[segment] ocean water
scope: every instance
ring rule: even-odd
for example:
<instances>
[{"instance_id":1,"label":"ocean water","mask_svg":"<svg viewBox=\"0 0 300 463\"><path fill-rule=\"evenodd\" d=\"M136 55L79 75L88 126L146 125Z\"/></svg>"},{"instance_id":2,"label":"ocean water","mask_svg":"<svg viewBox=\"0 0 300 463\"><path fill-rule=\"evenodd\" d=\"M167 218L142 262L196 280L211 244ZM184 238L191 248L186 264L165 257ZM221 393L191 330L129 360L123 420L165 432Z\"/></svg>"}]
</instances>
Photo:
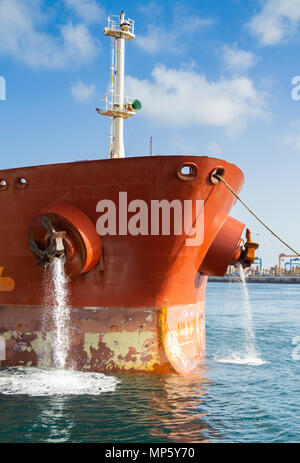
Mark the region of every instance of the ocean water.
<instances>
[{"instance_id":1,"label":"ocean water","mask_svg":"<svg viewBox=\"0 0 300 463\"><path fill-rule=\"evenodd\" d=\"M207 358L193 376L134 374L105 375L90 373L54 371L32 368L0 369L0 442L81 442L124 443L245 442L299 442L300 436L300 285L260 284L248 284L249 297L248 303L242 285L235 283L209 283L207 291L206 318Z\"/></svg>"}]
</instances>

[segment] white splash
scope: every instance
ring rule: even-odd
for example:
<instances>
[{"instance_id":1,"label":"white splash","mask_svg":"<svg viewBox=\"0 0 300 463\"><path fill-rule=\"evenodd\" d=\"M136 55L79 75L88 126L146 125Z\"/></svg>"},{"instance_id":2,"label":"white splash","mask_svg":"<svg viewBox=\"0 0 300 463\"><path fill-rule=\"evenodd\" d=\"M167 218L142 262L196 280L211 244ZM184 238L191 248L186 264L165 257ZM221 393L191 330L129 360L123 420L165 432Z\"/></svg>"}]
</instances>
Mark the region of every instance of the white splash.
<instances>
[{"instance_id":1,"label":"white splash","mask_svg":"<svg viewBox=\"0 0 300 463\"><path fill-rule=\"evenodd\" d=\"M233 352L231 355L220 358L216 358L215 361L219 363L226 363L244 365L250 365L255 366L262 365L267 363L269 363L265 361L256 356L252 356L248 354L242 354L239 352Z\"/></svg>"},{"instance_id":2,"label":"white splash","mask_svg":"<svg viewBox=\"0 0 300 463\"><path fill-rule=\"evenodd\" d=\"M99 395L103 393L115 391L117 385L120 381L114 377L98 373L83 372L72 370L58 370L29 367L12 367L0 371L0 394L13 395L46 396L92 395Z\"/></svg>"}]
</instances>

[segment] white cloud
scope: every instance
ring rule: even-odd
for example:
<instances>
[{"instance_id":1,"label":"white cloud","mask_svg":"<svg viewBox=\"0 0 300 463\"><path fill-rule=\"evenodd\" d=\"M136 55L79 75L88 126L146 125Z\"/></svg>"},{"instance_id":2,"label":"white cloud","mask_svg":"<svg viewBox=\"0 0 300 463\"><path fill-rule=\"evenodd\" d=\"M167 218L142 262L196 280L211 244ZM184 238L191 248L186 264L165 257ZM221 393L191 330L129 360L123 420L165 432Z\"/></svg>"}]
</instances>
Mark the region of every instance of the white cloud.
<instances>
[{"instance_id":1,"label":"white cloud","mask_svg":"<svg viewBox=\"0 0 300 463\"><path fill-rule=\"evenodd\" d=\"M136 45L144 51L154 54L158 52L163 46L163 40L160 33L160 29L158 27L154 26L148 26L148 32L143 36L136 36L135 43ZM165 35L164 38L166 38Z\"/></svg>"},{"instance_id":2,"label":"white cloud","mask_svg":"<svg viewBox=\"0 0 300 463\"><path fill-rule=\"evenodd\" d=\"M267 113L266 95L256 89L252 81L247 77L227 79L221 79L210 83L206 77L191 70L169 69L163 66L156 66L152 73L152 80L142 80L132 77L126 78L127 93L140 99L143 104L142 114L157 121L173 126L204 125L224 128L229 136L233 136L244 128L251 119L266 117Z\"/></svg>"},{"instance_id":3,"label":"white cloud","mask_svg":"<svg viewBox=\"0 0 300 463\"><path fill-rule=\"evenodd\" d=\"M292 128L290 132L286 134L279 137L279 140L283 146L294 151L300 152L300 120L297 120L291 123Z\"/></svg>"},{"instance_id":4,"label":"white cloud","mask_svg":"<svg viewBox=\"0 0 300 463\"><path fill-rule=\"evenodd\" d=\"M201 18L194 16L190 16L192 17L189 17L184 20L180 20L178 27L180 23L181 26L179 30L180 34L182 34L186 32L195 33L197 32L204 27L206 27L210 26L215 23L215 19L205 18Z\"/></svg>"},{"instance_id":5,"label":"white cloud","mask_svg":"<svg viewBox=\"0 0 300 463\"><path fill-rule=\"evenodd\" d=\"M173 52L182 51L185 45L186 39L188 34L195 34L203 28L211 25L215 22L213 19L201 18L194 16L186 18L181 16L180 21L176 20L171 23L167 29L153 24L148 25L146 35L137 35L135 42L138 47L147 52L153 54L164 51Z\"/></svg>"},{"instance_id":6,"label":"white cloud","mask_svg":"<svg viewBox=\"0 0 300 463\"><path fill-rule=\"evenodd\" d=\"M64 0L67 7L73 10L78 16L82 20L87 23L95 23L103 21L104 13L104 9L94 0Z\"/></svg>"},{"instance_id":7,"label":"white cloud","mask_svg":"<svg viewBox=\"0 0 300 463\"><path fill-rule=\"evenodd\" d=\"M227 69L229 69L233 71L237 71L241 72L246 71L257 63L258 59L252 52L237 48L239 47L235 44L231 47L225 44L221 51L221 55Z\"/></svg>"},{"instance_id":8,"label":"white cloud","mask_svg":"<svg viewBox=\"0 0 300 463\"><path fill-rule=\"evenodd\" d=\"M274 45L287 38L296 32L298 26L300 21L300 0L266 0L262 9L261 12L254 16L248 25L251 33L259 40L262 45Z\"/></svg>"},{"instance_id":9,"label":"white cloud","mask_svg":"<svg viewBox=\"0 0 300 463\"><path fill-rule=\"evenodd\" d=\"M84 102L91 98L95 93L95 86L91 84L92 85L86 85L81 81L79 80L76 84L71 87L71 92L74 99L79 102Z\"/></svg>"},{"instance_id":10,"label":"white cloud","mask_svg":"<svg viewBox=\"0 0 300 463\"><path fill-rule=\"evenodd\" d=\"M153 16L158 17L161 13L163 10L163 6L161 3L159 4L156 2L152 2L148 3L144 3L140 5L139 4L138 10L143 14L150 16L155 15Z\"/></svg>"},{"instance_id":11,"label":"white cloud","mask_svg":"<svg viewBox=\"0 0 300 463\"><path fill-rule=\"evenodd\" d=\"M70 22L59 27L59 34L56 36L40 31L40 24L45 21L45 14L42 19L41 9L42 4L41 0L34 0L29 3L24 0L0 0L0 54L7 55L24 62L31 67L36 68L64 68L73 64L80 65L89 61L97 55L99 48L99 44L94 40L85 24L74 24Z\"/></svg>"}]
</instances>

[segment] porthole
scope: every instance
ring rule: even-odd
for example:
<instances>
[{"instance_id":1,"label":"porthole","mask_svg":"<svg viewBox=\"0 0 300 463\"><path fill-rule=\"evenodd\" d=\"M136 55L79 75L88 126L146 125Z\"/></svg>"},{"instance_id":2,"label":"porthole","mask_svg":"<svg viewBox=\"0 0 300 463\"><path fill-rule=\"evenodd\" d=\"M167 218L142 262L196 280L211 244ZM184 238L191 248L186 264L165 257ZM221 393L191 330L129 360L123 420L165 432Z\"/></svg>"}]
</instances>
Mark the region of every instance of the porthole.
<instances>
[{"instance_id":1,"label":"porthole","mask_svg":"<svg viewBox=\"0 0 300 463\"><path fill-rule=\"evenodd\" d=\"M29 185L29 183L27 179L23 177L19 177L17 178L15 183L16 183L17 188L22 189L24 189L28 187Z\"/></svg>"},{"instance_id":2,"label":"porthole","mask_svg":"<svg viewBox=\"0 0 300 463\"><path fill-rule=\"evenodd\" d=\"M5 191L9 188L9 184L8 181L4 180L6 179L0 178L0 191Z\"/></svg>"},{"instance_id":3,"label":"porthole","mask_svg":"<svg viewBox=\"0 0 300 463\"><path fill-rule=\"evenodd\" d=\"M197 177L198 169L197 165L195 163L189 162L184 162L177 170L177 176L180 180L185 181L189 181L193 180Z\"/></svg>"}]
</instances>

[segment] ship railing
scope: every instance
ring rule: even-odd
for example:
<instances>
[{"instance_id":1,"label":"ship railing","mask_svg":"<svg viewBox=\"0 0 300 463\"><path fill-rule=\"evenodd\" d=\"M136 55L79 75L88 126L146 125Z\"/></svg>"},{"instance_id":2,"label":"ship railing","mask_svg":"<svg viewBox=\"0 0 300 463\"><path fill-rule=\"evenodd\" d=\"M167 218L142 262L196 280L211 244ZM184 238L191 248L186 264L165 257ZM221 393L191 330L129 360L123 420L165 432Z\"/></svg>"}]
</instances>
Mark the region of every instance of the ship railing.
<instances>
[{"instance_id":1,"label":"ship railing","mask_svg":"<svg viewBox=\"0 0 300 463\"><path fill-rule=\"evenodd\" d=\"M107 29L111 30L112 31L119 31L120 29L120 16L118 15L112 15L107 18ZM130 18L126 18L126 22L129 23L130 27L129 29L129 33L134 35L134 26L135 22L131 19ZM115 18L117 19L112 19Z\"/></svg>"},{"instance_id":2,"label":"ship railing","mask_svg":"<svg viewBox=\"0 0 300 463\"><path fill-rule=\"evenodd\" d=\"M100 109L100 113L111 117L115 117L120 116L126 118L133 116L136 112L132 105L135 99L134 97L125 96L121 102L116 103L116 99L120 101L119 95L108 95L103 97L101 101L102 103Z\"/></svg>"}]
</instances>

